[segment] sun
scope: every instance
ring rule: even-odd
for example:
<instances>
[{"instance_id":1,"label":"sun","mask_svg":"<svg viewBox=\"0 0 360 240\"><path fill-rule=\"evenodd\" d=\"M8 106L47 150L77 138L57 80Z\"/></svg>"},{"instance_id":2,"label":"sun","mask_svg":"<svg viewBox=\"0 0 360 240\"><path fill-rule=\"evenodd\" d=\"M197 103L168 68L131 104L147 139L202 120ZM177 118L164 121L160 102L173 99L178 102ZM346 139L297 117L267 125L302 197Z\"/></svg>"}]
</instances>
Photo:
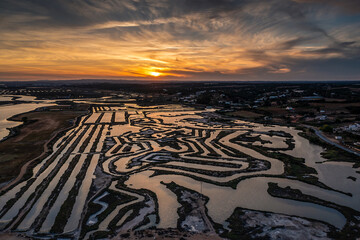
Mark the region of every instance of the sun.
<instances>
[{"instance_id":1,"label":"sun","mask_svg":"<svg viewBox=\"0 0 360 240\"><path fill-rule=\"evenodd\" d=\"M157 77L161 75L161 73L157 72L150 72L149 74L154 77Z\"/></svg>"}]
</instances>

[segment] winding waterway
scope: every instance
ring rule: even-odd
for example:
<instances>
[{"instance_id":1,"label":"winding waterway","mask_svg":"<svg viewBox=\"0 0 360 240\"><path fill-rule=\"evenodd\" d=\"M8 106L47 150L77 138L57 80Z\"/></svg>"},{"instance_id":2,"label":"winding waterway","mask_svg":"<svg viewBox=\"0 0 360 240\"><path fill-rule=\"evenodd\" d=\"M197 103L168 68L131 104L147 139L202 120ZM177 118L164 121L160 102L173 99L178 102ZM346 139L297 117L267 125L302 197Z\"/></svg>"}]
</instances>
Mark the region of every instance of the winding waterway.
<instances>
[{"instance_id":1,"label":"winding waterway","mask_svg":"<svg viewBox=\"0 0 360 240\"><path fill-rule=\"evenodd\" d=\"M237 207L296 216L321 221L342 229L348 220L338 209L318 204L271 196L268 192L269 183L274 183L283 188L288 187L299 190L304 194L341 206L360 211L360 185L358 168L353 168L353 163L337 161L328 163L321 155L323 148L312 144L306 139L298 135L299 131L289 127L277 126L268 126L244 121L216 122L215 110L196 110L175 105L169 105L142 107L136 104L127 104L120 106L91 106L92 113L82 118L78 125L61 136L52 147L53 152L34 167L32 175L19 183L0 196L0 228L12 231L21 231L31 236L38 234L45 237L59 222L59 215L64 204L69 208L61 230L67 236L72 234L77 237L83 225L91 226L91 230L84 235L89 238L98 232L112 231L113 228L123 231L134 229L144 229L154 226L158 228L177 228L179 220L178 210L181 206L176 195L164 184L174 182L178 185L200 193L209 198L206 206L209 217L215 222L224 225ZM292 176L286 176L286 164L282 160L267 156L257 150L255 146L262 146L271 152L279 152L293 157L304 158L304 164L316 170L314 174L325 187L321 187L300 181ZM48 102L14 105L5 105L0 108L14 107L18 106L19 110L8 112L7 116L41 106L48 106ZM89 202L102 206L99 210L87 214ZM291 138L295 146L292 150L287 143ZM123 200L119 204L116 199ZM115 194L108 200L110 194Z\"/></svg>"}]
</instances>

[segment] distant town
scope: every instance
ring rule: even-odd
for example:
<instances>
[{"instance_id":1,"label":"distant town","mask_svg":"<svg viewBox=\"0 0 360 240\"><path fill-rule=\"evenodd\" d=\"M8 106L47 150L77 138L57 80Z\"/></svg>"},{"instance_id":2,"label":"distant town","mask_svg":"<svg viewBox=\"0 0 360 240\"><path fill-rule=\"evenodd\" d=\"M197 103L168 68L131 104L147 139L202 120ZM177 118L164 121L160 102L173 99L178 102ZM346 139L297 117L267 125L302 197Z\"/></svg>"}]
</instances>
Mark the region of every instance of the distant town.
<instances>
[{"instance_id":1,"label":"distant town","mask_svg":"<svg viewBox=\"0 0 360 240\"><path fill-rule=\"evenodd\" d=\"M226 116L265 123L272 124L311 126L323 131L324 135L331 141L345 146L356 151L360 151L360 82L298 82L294 83L288 82L255 83L227 82L189 82L174 83L164 82L151 83L143 82L134 84L126 82L117 83L113 81L96 81L92 82L73 81L48 82L44 81L36 82L10 82L0 84L0 95L18 94L35 96L41 99L54 99L59 98L63 99L88 98L102 97L107 95L121 97L143 103L159 104L178 103L196 107L219 108L218 112Z\"/></svg>"}]
</instances>

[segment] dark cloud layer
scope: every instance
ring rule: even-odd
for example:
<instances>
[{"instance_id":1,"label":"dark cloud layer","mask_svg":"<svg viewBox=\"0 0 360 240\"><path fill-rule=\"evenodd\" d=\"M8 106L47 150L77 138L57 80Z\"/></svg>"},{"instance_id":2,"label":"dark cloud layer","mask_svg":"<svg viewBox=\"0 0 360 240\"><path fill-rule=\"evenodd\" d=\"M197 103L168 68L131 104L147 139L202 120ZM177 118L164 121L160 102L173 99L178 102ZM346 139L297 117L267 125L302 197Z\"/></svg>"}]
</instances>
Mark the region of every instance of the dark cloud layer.
<instances>
[{"instance_id":1,"label":"dark cloud layer","mask_svg":"<svg viewBox=\"0 0 360 240\"><path fill-rule=\"evenodd\" d=\"M300 3L313 3L326 4L341 8L341 9L351 13L356 13L360 12L360 2L356 0L293 0Z\"/></svg>"},{"instance_id":2,"label":"dark cloud layer","mask_svg":"<svg viewBox=\"0 0 360 240\"><path fill-rule=\"evenodd\" d=\"M292 79L304 78L314 80L318 78L340 78L342 73L348 79L356 79L360 77L360 71L358 67L360 51L360 2L351 0L215 0L15 0L1 0L0 5L0 58L0 78L13 77L15 71L19 68L19 75L42 75L91 76L89 72L94 71L93 76L105 75L143 77L154 71L162 72L164 76L200 79L256 79L260 80L285 78Z\"/></svg>"}]
</instances>

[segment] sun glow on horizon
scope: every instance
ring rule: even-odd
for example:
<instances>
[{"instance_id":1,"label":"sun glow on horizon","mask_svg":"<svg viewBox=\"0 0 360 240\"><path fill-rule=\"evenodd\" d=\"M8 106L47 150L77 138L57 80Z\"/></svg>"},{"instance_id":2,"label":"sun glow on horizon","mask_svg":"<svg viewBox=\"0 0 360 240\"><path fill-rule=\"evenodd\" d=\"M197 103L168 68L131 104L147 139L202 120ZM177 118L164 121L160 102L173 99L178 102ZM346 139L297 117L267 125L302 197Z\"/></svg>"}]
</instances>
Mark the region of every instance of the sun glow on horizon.
<instances>
[{"instance_id":1,"label":"sun glow on horizon","mask_svg":"<svg viewBox=\"0 0 360 240\"><path fill-rule=\"evenodd\" d=\"M149 74L154 77L158 77L162 74L161 73L153 71L149 73Z\"/></svg>"}]
</instances>

